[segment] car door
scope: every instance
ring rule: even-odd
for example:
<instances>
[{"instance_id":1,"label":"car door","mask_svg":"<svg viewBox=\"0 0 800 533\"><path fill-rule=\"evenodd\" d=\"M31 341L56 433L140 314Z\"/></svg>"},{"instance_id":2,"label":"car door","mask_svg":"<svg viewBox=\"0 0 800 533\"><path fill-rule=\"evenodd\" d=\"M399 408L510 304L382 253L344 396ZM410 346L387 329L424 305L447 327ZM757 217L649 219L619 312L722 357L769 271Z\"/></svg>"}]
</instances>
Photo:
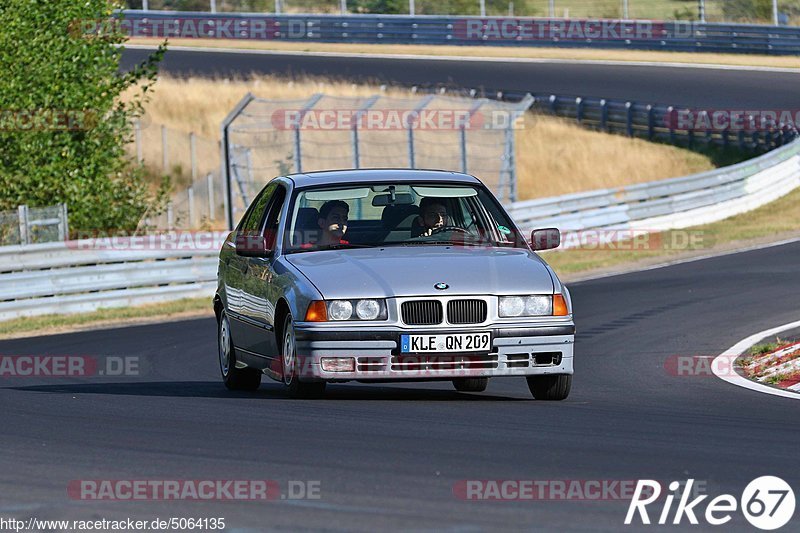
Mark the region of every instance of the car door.
<instances>
[{"instance_id":1,"label":"car door","mask_svg":"<svg viewBox=\"0 0 800 533\"><path fill-rule=\"evenodd\" d=\"M225 287L228 313L230 320L232 338L235 347L247 349L250 344L248 338L251 334L244 309L253 304L245 299L246 294L245 287L251 282L249 278L249 258L234 253L228 255L228 260L225 269ZM235 244L236 235L246 232L254 233L261 231L262 226L268 205L277 187L277 184L270 184L256 197L246 212L236 230L232 240Z\"/></svg>"},{"instance_id":2,"label":"car door","mask_svg":"<svg viewBox=\"0 0 800 533\"><path fill-rule=\"evenodd\" d=\"M266 257L248 257L247 283L244 285L242 314L247 324L248 331L246 339L247 344L246 349L257 355L270 359L279 359L278 349L274 333L275 304L280 296L280 288L274 268L276 257L274 253ZM267 248L274 251L279 238L278 233L286 201L287 192L283 185L278 185L268 207L261 230L266 238Z\"/></svg>"}]
</instances>

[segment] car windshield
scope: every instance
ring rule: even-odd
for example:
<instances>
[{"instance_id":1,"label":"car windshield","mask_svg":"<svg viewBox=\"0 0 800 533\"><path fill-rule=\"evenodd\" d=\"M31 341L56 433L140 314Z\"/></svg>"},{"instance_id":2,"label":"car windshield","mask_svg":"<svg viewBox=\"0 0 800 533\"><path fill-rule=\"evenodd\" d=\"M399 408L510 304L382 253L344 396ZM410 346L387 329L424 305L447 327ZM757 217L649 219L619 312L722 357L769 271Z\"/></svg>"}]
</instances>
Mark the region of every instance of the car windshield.
<instances>
[{"instance_id":1,"label":"car windshield","mask_svg":"<svg viewBox=\"0 0 800 533\"><path fill-rule=\"evenodd\" d=\"M306 189L297 192L292 206L283 249L290 253L323 249L395 246L420 246L441 245L526 247L505 212L485 188L468 184L392 183L366 184Z\"/></svg>"}]
</instances>

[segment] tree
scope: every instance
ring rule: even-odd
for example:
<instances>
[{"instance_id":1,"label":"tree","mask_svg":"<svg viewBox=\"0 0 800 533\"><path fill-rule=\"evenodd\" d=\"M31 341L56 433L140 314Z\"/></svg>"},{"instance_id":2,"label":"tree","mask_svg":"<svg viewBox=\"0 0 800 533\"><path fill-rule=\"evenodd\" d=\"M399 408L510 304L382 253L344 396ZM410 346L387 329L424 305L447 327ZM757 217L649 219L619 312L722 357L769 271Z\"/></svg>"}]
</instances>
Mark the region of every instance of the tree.
<instances>
[{"instance_id":1,"label":"tree","mask_svg":"<svg viewBox=\"0 0 800 533\"><path fill-rule=\"evenodd\" d=\"M69 205L71 227L78 230L129 230L135 228L143 214L157 199L144 181L144 170L127 155L126 146L132 139L132 120L142 114L142 105L157 75L157 66L165 51L163 44L145 63L126 73L119 73L121 45L127 38L118 31L107 31L100 35L85 34L94 26L90 21L109 20L118 4L111 0L1 0L0 7L0 93L1 126L0 131L0 209L15 208L18 204L49 205L65 202ZM107 30L112 24L100 24Z\"/></svg>"}]
</instances>

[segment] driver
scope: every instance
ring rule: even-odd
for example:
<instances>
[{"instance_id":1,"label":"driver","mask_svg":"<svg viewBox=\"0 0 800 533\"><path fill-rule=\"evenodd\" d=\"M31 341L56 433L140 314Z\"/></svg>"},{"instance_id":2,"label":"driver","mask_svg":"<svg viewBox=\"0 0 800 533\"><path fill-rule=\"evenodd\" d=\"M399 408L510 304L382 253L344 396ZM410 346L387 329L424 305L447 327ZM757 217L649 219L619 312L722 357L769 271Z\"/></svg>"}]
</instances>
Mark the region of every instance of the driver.
<instances>
[{"instance_id":1,"label":"driver","mask_svg":"<svg viewBox=\"0 0 800 533\"><path fill-rule=\"evenodd\" d=\"M301 245L301 248L310 248L314 246L326 246L338 244L350 244L343 238L347 230L349 207L347 203L341 200L331 200L324 203L320 209L318 220L318 225L321 230L321 235L319 241L315 244L307 244Z\"/></svg>"},{"instance_id":2,"label":"driver","mask_svg":"<svg viewBox=\"0 0 800 533\"><path fill-rule=\"evenodd\" d=\"M448 224L448 215L446 207L443 200L435 197L424 197L419 203L421 215L415 219L411 229L411 237L414 238L423 236L430 236L434 230L444 227Z\"/></svg>"}]
</instances>

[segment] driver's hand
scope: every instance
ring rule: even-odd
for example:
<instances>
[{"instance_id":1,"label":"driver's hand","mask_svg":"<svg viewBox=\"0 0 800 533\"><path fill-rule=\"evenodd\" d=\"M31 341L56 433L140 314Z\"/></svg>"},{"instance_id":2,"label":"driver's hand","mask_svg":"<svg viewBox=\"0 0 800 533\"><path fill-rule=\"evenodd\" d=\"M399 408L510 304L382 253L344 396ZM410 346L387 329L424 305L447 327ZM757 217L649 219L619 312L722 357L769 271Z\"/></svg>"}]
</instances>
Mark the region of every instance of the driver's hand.
<instances>
[{"instance_id":1,"label":"driver's hand","mask_svg":"<svg viewBox=\"0 0 800 533\"><path fill-rule=\"evenodd\" d=\"M420 234L422 235L419 236L428 237L426 236L431 236L434 228L428 228L427 230Z\"/></svg>"}]
</instances>

